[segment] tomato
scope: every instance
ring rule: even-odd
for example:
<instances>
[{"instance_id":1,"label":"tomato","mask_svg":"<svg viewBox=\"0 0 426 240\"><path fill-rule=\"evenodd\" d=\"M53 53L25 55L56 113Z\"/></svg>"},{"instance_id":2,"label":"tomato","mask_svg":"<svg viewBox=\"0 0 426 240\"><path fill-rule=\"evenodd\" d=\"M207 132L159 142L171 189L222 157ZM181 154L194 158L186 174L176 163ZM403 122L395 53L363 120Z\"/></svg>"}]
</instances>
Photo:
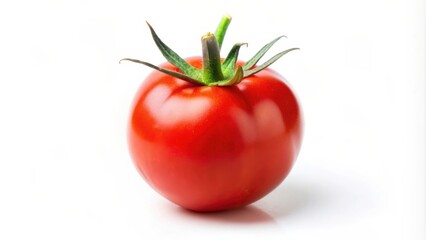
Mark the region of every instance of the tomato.
<instances>
[{"instance_id":1,"label":"tomato","mask_svg":"<svg viewBox=\"0 0 426 240\"><path fill-rule=\"evenodd\" d=\"M289 173L300 150L302 139L302 112L296 96L286 80L276 72L268 68L275 61L297 47L280 52L258 67L257 63L281 36L267 44L252 58L246 62L236 60L240 49L245 43L236 43L225 58L220 58L220 50L225 33L231 18L225 15L214 34L208 33L202 37L202 56L183 59L163 43L149 24L150 31L157 46L163 55L169 62L158 66L142 61L128 58L122 59L142 64L157 70L150 74L142 84L135 97L131 111L128 132L128 143L131 156L139 172L154 189L166 198L180 206L197 211L213 211L231 209L241 207L260 199L279 185Z\"/></svg>"},{"instance_id":2,"label":"tomato","mask_svg":"<svg viewBox=\"0 0 426 240\"><path fill-rule=\"evenodd\" d=\"M224 210L243 206L258 200L279 185L288 174L300 149L302 136L302 116L300 107L295 95L284 78L269 68L242 80L239 84L229 87L207 86L199 86L160 72L154 72L144 81L137 94L131 111L128 138L131 155L138 170L148 183L157 191L171 201L185 208L201 211ZM199 69L203 61L199 56L186 61ZM179 70L167 62L163 67L172 70Z\"/></svg>"}]
</instances>

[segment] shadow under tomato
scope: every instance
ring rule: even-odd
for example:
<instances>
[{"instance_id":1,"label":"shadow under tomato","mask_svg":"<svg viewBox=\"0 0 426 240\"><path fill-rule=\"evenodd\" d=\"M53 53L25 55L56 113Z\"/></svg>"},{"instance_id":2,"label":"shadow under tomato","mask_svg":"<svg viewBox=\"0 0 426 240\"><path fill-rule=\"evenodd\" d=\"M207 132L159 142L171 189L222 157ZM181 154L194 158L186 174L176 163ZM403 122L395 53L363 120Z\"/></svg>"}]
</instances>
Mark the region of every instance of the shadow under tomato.
<instances>
[{"instance_id":1,"label":"shadow under tomato","mask_svg":"<svg viewBox=\"0 0 426 240\"><path fill-rule=\"evenodd\" d=\"M215 212L197 212L189 210L182 208L177 208L177 212L182 215L200 220L214 222L222 222L240 224L257 224L262 223L266 224L270 223L274 224L276 223L273 217L272 217L267 213L259 208L252 205L232 210L221 211Z\"/></svg>"},{"instance_id":2,"label":"shadow under tomato","mask_svg":"<svg viewBox=\"0 0 426 240\"><path fill-rule=\"evenodd\" d=\"M250 205L241 208L230 210L214 212L198 212L185 209L186 208L177 207L177 214L203 221L242 224L277 224L276 220L280 218L287 218L293 215L304 212L310 208L322 203L324 199L315 187L308 187L304 184L284 183L266 196L258 201Z\"/></svg>"},{"instance_id":3,"label":"shadow under tomato","mask_svg":"<svg viewBox=\"0 0 426 240\"><path fill-rule=\"evenodd\" d=\"M320 177L306 177L295 180L289 180L283 183L272 192L254 204L255 206L269 213L269 215L278 221L281 219L289 219L294 217L307 216L311 216L323 214L329 214L332 212L344 211L347 215L352 214L355 216L361 216L366 208L370 208L374 205L375 201L373 197L374 191L367 185L358 180L351 177L336 174L332 172L326 172Z\"/></svg>"},{"instance_id":4,"label":"shadow under tomato","mask_svg":"<svg viewBox=\"0 0 426 240\"><path fill-rule=\"evenodd\" d=\"M322 194L318 193L318 190L313 188L304 186L299 184L295 185L291 183L284 183L262 199L255 203L256 206L270 213L271 217L278 218L286 218L299 213L306 211L306 210L323 202L323 198Z\"/></svg>"}]
</instances>

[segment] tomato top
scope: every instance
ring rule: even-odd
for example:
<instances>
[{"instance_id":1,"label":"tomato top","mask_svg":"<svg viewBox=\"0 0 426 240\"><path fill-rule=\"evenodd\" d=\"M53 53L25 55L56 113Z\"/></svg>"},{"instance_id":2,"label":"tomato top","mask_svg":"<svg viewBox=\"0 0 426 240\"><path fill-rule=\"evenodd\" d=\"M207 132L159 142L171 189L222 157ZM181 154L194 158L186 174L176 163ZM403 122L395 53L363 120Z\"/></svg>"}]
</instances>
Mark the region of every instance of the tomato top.
<instances>
[{"instance_id":1,"label":"tomato top","mask_svg":"<svg viewBox=\"0 0 426 240\"><path fill-rule=\"evenodd\" d=\"M264 55L282 36L276 38L260 49L252 58L242 65L237 64L238 55L241 47L247 43L236 43L229 52L226 58L222 59L220 56L220 51L226 31L231 21L231 16L225 15L220 22L216 30L215 34L209 32L203 36L201 40L202 44L202 68L196 68L182 58L165 44L158 36L150 24L147 23L155 43L163 55L177 70L175 71L140 60L129 58L121 59L124 60L142 64L169 75L192 83L197 85L218 86L231 86L239 83L243 79L253 75L265 69L284 55L299 48L291 48L283 51L277 54L267 61L260 65L256 66L258 62Z\"/></svg>"}]
</instances>

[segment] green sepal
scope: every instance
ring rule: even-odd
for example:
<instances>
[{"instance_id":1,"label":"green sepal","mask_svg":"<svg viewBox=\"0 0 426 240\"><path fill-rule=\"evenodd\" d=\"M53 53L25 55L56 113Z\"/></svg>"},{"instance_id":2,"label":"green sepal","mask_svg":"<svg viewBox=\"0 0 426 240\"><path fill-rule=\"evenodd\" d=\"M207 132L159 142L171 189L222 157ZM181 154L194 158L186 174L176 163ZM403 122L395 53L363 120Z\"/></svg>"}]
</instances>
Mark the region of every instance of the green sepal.
<instances>
[{"instance_id":1,"label":"green sepal","mask_svg":"<svg viewBox=\"0 0 426 240\"><path fill-rule=\"evenodd\" d=\"M189 64L182 58L165 44L158 36L150 24L147 21L147 25L148 25L155 43L164 57L165 57L168 62L180 69L183 73L183 74L192 79L194 79L198 81L202 81L202 71L194 67Z\"/></svg>"},{"instance_id":2,"label":"green sepal","mask_svg":"<svg viewBox=\"0 0 426 240\"><path fill-rule=\"evenodd\" d=\"M223 80L209 84L209 86L231 86L240 83L244 77L244 72L241 66L238 66L233 75L231 78Z\"/></svg>"},{"instance_id":3,"label":"green sepal","mask_svg":"<svg viewBox=\"0 0 426 240\"><path fill-rule=\"evenodd\" d=\"M255 74L263 70L269 66L277 60L289 52L290 52L294 50L299 50L299 48L290 48L292 49L288 49L277 54L267 61L261 65L253 69L252 69L245 71L244 72L244 78Z\"/></svg>"},{"instance_id":4,"label":"green sepal","mask_svg":"<svg viewBox=\"0 0 426 240\"><path fill-rule=\"evenodd\" d=\"M251 59L247 61L243 67L243 70L247 71L248 70L255 66L256 64L264 55L277 41L283 37L287 37L283 35L284 36L280 36L275 39L267 44L258 51Z\"/></svg>"},{"instance_id":5,"label":"green sepal","mask_svg":"<svg viewBox=\"0 0 426 240\"><path fill-rule=\"evenodd\" d=\"M246 43L236 43L232 48L225 59L222 64L222 70L225 77L229 76L230 74L234 73L236 64L241 46L246 45L248 44Z\"/></svg>"},{"instance_id":6,"label":"green sepal","mask_svg":"<svg viewBox=\"0 0 426 240\"><path fill-rule=\"evenodd\" d=\"M130 61L136 63L142 64L149 67L166 74L180 79L185 80L194 84L199 85L204 85L204 84L197 80L178 72L173 71L163 68L157 66L147 62L129 58L123 58L125 59L121 59L120 62L121 64L121 61Z\"/></svg>"}]
</instances>

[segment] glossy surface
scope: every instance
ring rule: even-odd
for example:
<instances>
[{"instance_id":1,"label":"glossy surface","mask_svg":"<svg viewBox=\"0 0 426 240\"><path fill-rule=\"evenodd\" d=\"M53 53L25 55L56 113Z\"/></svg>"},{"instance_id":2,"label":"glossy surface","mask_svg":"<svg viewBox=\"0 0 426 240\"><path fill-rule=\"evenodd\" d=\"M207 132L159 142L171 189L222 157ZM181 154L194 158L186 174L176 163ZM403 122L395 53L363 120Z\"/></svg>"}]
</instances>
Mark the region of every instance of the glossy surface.
<instances>
[{"instance_id":1,"label":"glossy surface","mask_svg":"<svg viewBox=\"0 0 426 240\"><path fill-rule=\"evenodd\" d=\"M196 86L182 80L174 78L158 72L151 73L143 83L136 96L131 112L128 137L130 153L139 172L152 187L166 198L182 207L198 211L211 211L235 208L249 204L259 199L271 191L282 182L289 172L299 152L302 136L302 121L301 110L294 94L282 77L271 70L267 69L231 87ZM200 68L201 58L195 57L187 60L190 64ZM172 66L164 63L163 67L177 70Z\"/></svg>"}]
</instances>

